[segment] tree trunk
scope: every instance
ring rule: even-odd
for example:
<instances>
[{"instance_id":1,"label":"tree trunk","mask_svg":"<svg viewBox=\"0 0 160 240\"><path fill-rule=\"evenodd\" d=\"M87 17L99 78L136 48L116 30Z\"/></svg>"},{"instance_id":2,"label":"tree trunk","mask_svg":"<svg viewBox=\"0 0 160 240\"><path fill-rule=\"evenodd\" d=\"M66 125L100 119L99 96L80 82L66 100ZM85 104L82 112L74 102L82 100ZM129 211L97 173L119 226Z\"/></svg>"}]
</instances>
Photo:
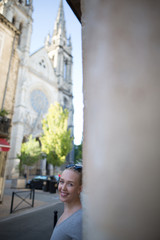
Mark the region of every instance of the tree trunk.
<instances>
[{"instance_id":1,"label":"tree trunk","mask_svg":"<svg viewBox=\"0 0 160 240\"><path fill-rule=\"evenodd\" d=\"M28 182L29 178L29 166L27 166L27 171L26 178L26 182Z\"/></svg>"}]
</instances>

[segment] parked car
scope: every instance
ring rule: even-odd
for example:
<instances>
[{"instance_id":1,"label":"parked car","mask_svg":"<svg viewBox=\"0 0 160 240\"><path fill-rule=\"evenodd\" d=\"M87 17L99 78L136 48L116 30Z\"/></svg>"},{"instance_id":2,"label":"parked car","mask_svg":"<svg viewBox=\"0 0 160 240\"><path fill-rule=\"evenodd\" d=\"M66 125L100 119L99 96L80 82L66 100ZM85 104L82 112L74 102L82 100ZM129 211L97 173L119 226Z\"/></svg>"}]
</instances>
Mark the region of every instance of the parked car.
<instances>
[{"instance_id":1,"label":"parked car","mask_svg":"<svg viewBox=\"0 0 160 240\"><path fill-rule=\"evenodd\" d=\"M51 180L54 180L58 182L56 183L59 183L60 175L54 175L50 176Z\"/></svg>"},{"instance_id":2,"label":"parked car","mask_svg":"<svg viewBox=\"0 0 160 240\"><path fill-rule=\"evenodd\" d=\"M54 176L44 176L38 175L40 176L36 176L30 180L26 183L26 188L33 188L42 190L46 184L48 182L53 181L57 183L57 188L58 186L58 184L57 177L53 175Z\"/></svg>"}]
</instances>

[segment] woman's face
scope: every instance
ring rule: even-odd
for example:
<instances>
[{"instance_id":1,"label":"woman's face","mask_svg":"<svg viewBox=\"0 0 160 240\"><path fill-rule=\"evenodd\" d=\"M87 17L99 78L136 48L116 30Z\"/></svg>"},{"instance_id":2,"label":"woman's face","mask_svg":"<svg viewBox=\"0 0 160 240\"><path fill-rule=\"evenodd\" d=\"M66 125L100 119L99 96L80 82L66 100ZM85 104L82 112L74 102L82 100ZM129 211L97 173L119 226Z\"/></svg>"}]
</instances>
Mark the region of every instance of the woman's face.
<instances>
[{"instance_id":1,"label":"woman's face","mask_svg":"<svg viewBox=\"0 0 160 240\"><path fill-rule=\"evenodd\" d=\"M79 173L70 169L65 169L67 170L64 170L61 176L58 188L60 197L60 200L64 202L73 202L79 199L80 193L82 189L82 186L80 184L80 179Z\"/></svg>"}]
</instances>

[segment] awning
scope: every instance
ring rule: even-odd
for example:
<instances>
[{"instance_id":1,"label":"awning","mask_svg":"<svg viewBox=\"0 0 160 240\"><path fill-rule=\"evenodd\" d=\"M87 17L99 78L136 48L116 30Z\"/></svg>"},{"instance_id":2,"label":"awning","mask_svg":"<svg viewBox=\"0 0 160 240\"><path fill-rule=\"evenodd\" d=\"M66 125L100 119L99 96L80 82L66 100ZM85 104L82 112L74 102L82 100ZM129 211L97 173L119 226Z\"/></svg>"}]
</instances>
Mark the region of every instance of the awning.
<instances>
[{"instance_id":1,"label":"awning","mask_svg":"<svg viewBox=\"0 0 160 240\"><path fill-rule=\"evenodd\" d=\"M5 151L6 152L10 150L10 146L6 139L0 138L0 151Z\"/></svg>"}]
</instances>

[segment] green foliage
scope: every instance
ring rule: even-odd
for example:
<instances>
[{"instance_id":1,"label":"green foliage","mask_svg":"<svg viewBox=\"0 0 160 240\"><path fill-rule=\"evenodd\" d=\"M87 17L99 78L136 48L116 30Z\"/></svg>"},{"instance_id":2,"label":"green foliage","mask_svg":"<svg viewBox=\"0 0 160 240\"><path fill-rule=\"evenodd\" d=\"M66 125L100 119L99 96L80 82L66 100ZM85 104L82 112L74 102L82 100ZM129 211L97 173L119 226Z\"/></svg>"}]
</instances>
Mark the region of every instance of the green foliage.
<instances>
[{"instance_id":1,"label":"green foliage","mask_svg":"<svg viewBox=\"0 0 160 240\"><path fill-rule=\"evenodd\" d=\"M24 175L24 171L25 169L21 159L20 158L20 162L19 163L17 167L16 165L16 170L18 170L21 177L22 176ZM19 157L19 155L16 156Z\"/></svg>"},{"instance_id":2,"label":"green foliage","mask_svg":"<svg viewBox=\"0 0 160 240\"><path fill-rule=\"evenodd\" d=\"M55 103L55 106L51 105L48 112L47 116L43 119L42 124L43 131L43 135L40 139L42 144L42 150L47 156L47 161L54 166L58 166L62 165L65 161L67 154L71 151L73 138L71 138L71 133L70 128L68 131L68 117L69 113L67 109L63 109L60 105L59 103Z\"/></svg>"},{"instance_id":3,"label":"green foliage","mask_svg":"<svg viewBox=\"0 0 160 240\"><path fill-rule=\"evenodd\" d=\"M74 161L75 163L83 161L82 160L82 143L79 145L74 145Z\"/></svg>"},{"instance_id":4,"label":"green foliage","mask_svg":"<svg viewBox=\"0 0 160 240\"><path fill-rule=\"evenodd\" d=\"M0 116L4 117L8 115L10 113L4 109L3 108L0 112Z\"/></svg>"},{"instance_id":5,"label":"green foliage","mask_svg":"<svg viewBox=\"0 0 160 240\"><path fill-rule=\"evenodd\" d=\"M39 144L39 142L32 138L32 135L30 135L28 141L24 143L22 143L21 148L21 153L18 155L17 156L20 160L20 169L23 165L30 166L34 165L34 163L38 161L39 159L40 161L41 154L41 150Z\"/></svg>"}]
</instances>

